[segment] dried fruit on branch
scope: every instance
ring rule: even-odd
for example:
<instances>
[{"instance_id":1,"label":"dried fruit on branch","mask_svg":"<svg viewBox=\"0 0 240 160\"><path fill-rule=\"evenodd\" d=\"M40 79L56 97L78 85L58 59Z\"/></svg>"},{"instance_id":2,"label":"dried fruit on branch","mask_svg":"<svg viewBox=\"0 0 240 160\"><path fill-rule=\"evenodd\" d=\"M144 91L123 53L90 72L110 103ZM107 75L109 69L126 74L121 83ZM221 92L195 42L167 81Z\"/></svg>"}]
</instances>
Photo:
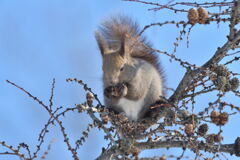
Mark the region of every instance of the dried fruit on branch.
<instances>
[{"instance_id":1,"label":"dried fruit on branch","mask_svg":"<svg viewBox=\"0 0 240 160\"><path fill-rule=\"evenodd\" d=\"M224 139L223 138L221 135L217 134L218 135L214 135L214 142L220 142Z\"/></svg>"},{"instance_id":2,"label":"dried fruit on branch","mask_svg":"<svg viewBox=\"0 0 240 160\"><path fill-rule=\"evenodd\" d=\"M225 86L227 83L227 78L224 76L218 76L216 81L215 82L216 87L220 90L224 91L225 87Z\"/></svg>"},{"instance_id":3,"label":"dried fruit on branch","mask_svg":"<svg viewBox=\"0 0 240 160\"><path fill-rule=\"evenodd\" d=\"M104 124L107 124L109 120L109 116L106 114L100 114L100 116Z\"/></svg>"},{"instance_id":4,"label":"dried fruit on branch","mask_svg":"<svg viewBox=\"0 0 240 160\"><path fill-rule=\"evenodd\" d=\"M210 144L214 143L218 143L222 141L223 139L223 137L221 135L217 134L211 134L207 135L206 141L208 142L206 143L212 143Z\"/></svg>"},{"instance_id":5,"label":"dried fruit on branch","mask_svg":"<svg viewBox=\"0 0 240 160\"><path fill-rule=\"evenodd\" d=\"M185 127L185 133L189 136L193 135L194 131L194 127L193 124L186 124Z\"/></svg>"},{"instance_id":6,"label":"dried fruit on branch","mask_svg":"<svg viewBox=\"0 0 240 160\"><path fill-rule=\"evenodd\" d=\"M224 125L228 122L228 118L229 116L227 112L224 112L220 114L220 113L214 110L214 111L211 112L210 117L213 123L217 125Z\"/></svg>"},{"instance_id":7,"label":"dried fruit on branch","mask_svg":"<svg viewBox=\"0 0 240 160\"><path fill-rule=\"evenodd\" d=\"M198 135L203 136L207 133L208 129L208 125L207 124L203 124L199 126L201 127L198 128Z\"/></svg>"},{"instance_id":8,"label":"dried fruit on branch","mask_svg":"<svg viewBox=\"0 0 240 160\"><path fill-rule=\"evenodd\" d=\"M240 83L238 78L235 77L231 79L229 83L231 84L231 89L232 91L236 91L238 88Z\"/></svg>"},{"instance_id":9,"label":"dried fruit on branch","mask_svg":"<svg viewBox=\"0 0 240 160\"><path fill-rule=\"evenodd\" d=\"M228 118L229 116L227 112L224 112L220 114L219 117L219 121L218 125L224 125L228 122Z\"/></svg>"},{"instance_id":10,"label":"dried fruit on branch","mask_svg":"<svg viewBox=\"0 0 240 160\"><path fill-rule=\"evenodd\" d=\"M219 65L214 69L216 70L214 70L217 75L219 76L223 76L227 77L230 76L230 73L228 69L225 65Z\"/></svg>"},{"instance_id":11,"label":"dried fruit on branch","mask_svg":"<svg viewBox=\"0 0 240 160\"><path fill-rule=\"evenodd\" d=\"M199 18L198 12L197 9L193 8L191 8L188 12L188 17L189 23L193 25L197 23Z\"/></svg>"},{"instance_id":12,"label":"dried fruit on branch","mask_svg":"<svg viewBox=\"0 0 240 160\"><path fill-rule=\"evenodd\" d=\"M208 136L207 134L206 142L212 144L214 143L214 140L215 134L209 134Z\"/></svg>"},{"instance_id":13,"label":"dried fruit on branch","mask_svg":"<svg viewBox=\"0 0 240 160\"><path fill-rule=\"evenodd\" d=\"M88 105L92 105L93 99L94 101L94 97L93 93L89 92L88 91L86 95L87 103Z\"/></svg>"},{"instance_id":14,"label":"dried fruit on branch","mask_svg":"<svg viewBox=\"0 0 240 160\"><path fill-rule=\"evenodd\" d=\"M218 124L219 122L219 117L220 113L219 112L214 110L214 111L211 112L210 117L212 121L214 124Z\"/></svg>"},{"instance_id":15,"label":"dried fruit on branch","mask_svg":"<svg viewBox=\"0 0 240 160\"><path fill-rule=\"evenodd\" d=\"M229 80L225 85L223 90L221 91L227 92L231 90L231 83L230 85Z\"/></svg>"},{"instance_id":16,"label":"dried fruit on branch","mask_svg":"<svg viewBox=\"0 0 240 160\"><path fill-rule=\"evenodd\" d=\"M197 9L199 17L198 22L201 24L206 24L206 22L208 18L208 11L205 9L201 7L199 9L198 7L198 11Z\"/></svg>"}]
</instances>

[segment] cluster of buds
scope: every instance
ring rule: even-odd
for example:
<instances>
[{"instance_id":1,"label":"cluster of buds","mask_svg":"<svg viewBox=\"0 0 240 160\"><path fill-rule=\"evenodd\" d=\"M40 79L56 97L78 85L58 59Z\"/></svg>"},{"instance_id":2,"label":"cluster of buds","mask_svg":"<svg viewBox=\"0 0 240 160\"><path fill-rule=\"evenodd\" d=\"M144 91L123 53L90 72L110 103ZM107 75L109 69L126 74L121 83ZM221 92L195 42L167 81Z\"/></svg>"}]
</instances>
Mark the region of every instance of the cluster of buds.
<instances>
[{"instance_id":1,"label":"cluster of buds","mask_svg":"<svg viewBox=\"0 0 240 160\"><path fill-rule=\"evenodd\" d=\"M105 113L101 113L103 114L100 114L100 116L102 120L103 124L107 124L109 120L109 116Z\"/></svg>"},{"instance_id":2,"label":"cluster of buds","mask_svg":"<svg viewBox=\"0 0 240 160\"><path fill-rule=\"evenodd\" d=\"M127 116L126 118L126 115L121 113L119 114L110 113L112 114L111 119L111 123L116 126L117 126L117 133L118 133L122 136L127 137L132 136L134 135L142 132L143 131L139 128L137 127L141 126L142 123L138 123L130 121L129 120Z\"/></svg>"},{"instance_id":3,"label":"cluster of buds","mask_svg":"<svg viewBox=\"0 0 240 160\"><path fill-rule=\"evenodd\" d=\"M238 88L240 83L238 78L234 77L235 78L230 79L230 75L231 75L227 67L223 65L219 65L214 67L213 68L213 72L216 74L211 76L211 79L215 85L218 89L224 92L232 91L236 91Z\"/></svg>"},{"instance_id":4,"label":"cluster of buds","mask_svg":"<svg viewBox=\"0 0 240 160\"><path fill-rule=\"evenodd\" d=\"M208 19L208 11L207 11L203 8L201 7L197 9L195 8L191 8L188 12L188 19L190 24L195 25L197 23L202 24L206 24Z\"/></svg>"},{"instance_id":5,"label":"cluster of buds","mask_svg":"<svg viewBox=\"0 0 240 160\"><path fill-rule=\"evenodd\" d=\"M238 78L234 77L235 78L232 78L229 82L231 86L231 90L234 91L235 91L239 88L240 82Z\"/></svg>"},{"instance_id":6,"label":"cluster of buds","mask_svg":"<svg viewBox=\"0 0 240 160\"><path fill-rule=\"evenodd\" d=\"M192 124L186 124L185 126L185 130L184 130L187 135L190 136L194 134L194 125Z\"/></svg>"},{"instance_id":7,"label":"cluster of buds","mask_svg":"<svg viewBox=\"0 0 240 160\"><path fill-rule=\"evenodd\" d=\"M209 134L208 136L207 134L206 142L211 144L216 143L218 143L222 141L223 139L223 137L221 135L217 134Z\"/></svg>"},{"instance_id":8,"label":"cluster of buds","mask_svg":"<svg viewBox=\"0 0 240 160\"><path fill-rule=\"evenodd\" d=\"M94 97L93 93L89 92L87 92L86 97L87 103L90 107L92 105L94 98Z\"/></svg>"},{"instance_id":9,"label":"cluster of buds","mask_svg":"<svg viewBox=\"0 0 240 160\"><path fill-rule=\"evenodd\" d=\"M199 126L197 134L200 136L203 136L207 133L208 129L208 125L207 124L203 124Z\"/></svg>"},{"instance_id":10,"label":"cluster of buds","mask_svg":"<svg viewBox=\"0 0 240 160\"><path fill-rule=\"evenodd\" d=\"M229 77L230 75L230 73L228 69L225 65L218 65L214 67L213 71L219 76Z\"/></svg>"},{"instance_id":11,"label":"cluster of buds","mask_svg":"<svg viewBox=\"0 0 240 160\"><path fill-rule=\"evenodd\" d=\"M227 112L224 112L220 114L219 112L214 110L213 112L212 110L210 117L212 122L217 125L225 125L228 121L228 116L229 116Z\"/></svg>"}]
</instances>

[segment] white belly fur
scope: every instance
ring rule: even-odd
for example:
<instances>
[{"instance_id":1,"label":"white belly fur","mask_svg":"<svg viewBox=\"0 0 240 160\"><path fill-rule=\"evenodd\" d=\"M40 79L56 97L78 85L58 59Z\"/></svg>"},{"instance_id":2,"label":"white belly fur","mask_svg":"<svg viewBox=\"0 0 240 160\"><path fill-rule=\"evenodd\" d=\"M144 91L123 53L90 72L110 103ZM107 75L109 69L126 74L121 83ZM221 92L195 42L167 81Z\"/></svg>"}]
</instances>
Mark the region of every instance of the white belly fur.
<instances>
[{"instance_id":1,"label":"white belly fur","mask_svg":"<svg viewBox=\"0 0 240 160\"><path fill-rule=\"evenodd\" d=\"M143 100L145 99L141 99L137 101L129 100L125 98L121 98L119 101L117 106L123 110L126 114L127 117L132 120L137 120L138 118L139 113L141 110L143 106Z\"/></svg>"}]
</instances>

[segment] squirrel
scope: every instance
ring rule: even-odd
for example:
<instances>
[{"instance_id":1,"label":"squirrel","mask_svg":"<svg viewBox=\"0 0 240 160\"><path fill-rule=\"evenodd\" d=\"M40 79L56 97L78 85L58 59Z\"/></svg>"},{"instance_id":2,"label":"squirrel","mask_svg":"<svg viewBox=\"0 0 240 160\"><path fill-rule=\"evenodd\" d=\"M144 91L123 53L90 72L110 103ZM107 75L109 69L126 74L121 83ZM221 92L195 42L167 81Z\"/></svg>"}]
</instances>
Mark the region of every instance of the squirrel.
<instances>
[{"instance_id":1,"label":"squirrel","mask_svg":"<svg viewBox=\"0 0 240 160\"><path fill-rule=\"evenodd\" d=\"M138 24L129 17L121 15L117 16L114 16L103 22L95 33L95 37L102 56L102 60L104 96L105 106L117 113L122 113L126 115L129 120L137 121L138 120L144 118L149 109L149 106L162 99L159 97L164 96L164 78L162 68L155 53L150 49L150 45L144 36L139 36L140 32Z\"/></svg>"}]
</instances>

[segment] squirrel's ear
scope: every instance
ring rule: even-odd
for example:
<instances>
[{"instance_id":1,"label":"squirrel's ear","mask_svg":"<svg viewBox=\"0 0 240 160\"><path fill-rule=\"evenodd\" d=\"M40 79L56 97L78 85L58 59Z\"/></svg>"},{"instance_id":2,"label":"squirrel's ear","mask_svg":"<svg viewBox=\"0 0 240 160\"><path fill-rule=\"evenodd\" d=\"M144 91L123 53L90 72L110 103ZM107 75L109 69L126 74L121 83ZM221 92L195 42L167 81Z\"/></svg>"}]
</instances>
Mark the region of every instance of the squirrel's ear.
<instances>
[{"instance_id":1,"label":"squirrel's ear","mask_svg":"<svg viewBox=\"0 0 240 160\"><path fill-rule=\"evenodd\" d=\"M123 57L127 55L125 54L129 54L130 50L129 47L127 43L126 36L122 36L121 39L120 47L119 52L119 54Z\"/></svg>"},{"instance_id":2,"label":"squirrel's ear","mask_svg":"<svg viewBox=\"0 0 240 160\"><path fill-rule=\"evenodd\" d=\"M107 54L107 52L109 49L106 42L104 38L99 32L95 32L95 37L99 47L101 53L103 56L106 52Z\"/></svg>"}]
</instances>

